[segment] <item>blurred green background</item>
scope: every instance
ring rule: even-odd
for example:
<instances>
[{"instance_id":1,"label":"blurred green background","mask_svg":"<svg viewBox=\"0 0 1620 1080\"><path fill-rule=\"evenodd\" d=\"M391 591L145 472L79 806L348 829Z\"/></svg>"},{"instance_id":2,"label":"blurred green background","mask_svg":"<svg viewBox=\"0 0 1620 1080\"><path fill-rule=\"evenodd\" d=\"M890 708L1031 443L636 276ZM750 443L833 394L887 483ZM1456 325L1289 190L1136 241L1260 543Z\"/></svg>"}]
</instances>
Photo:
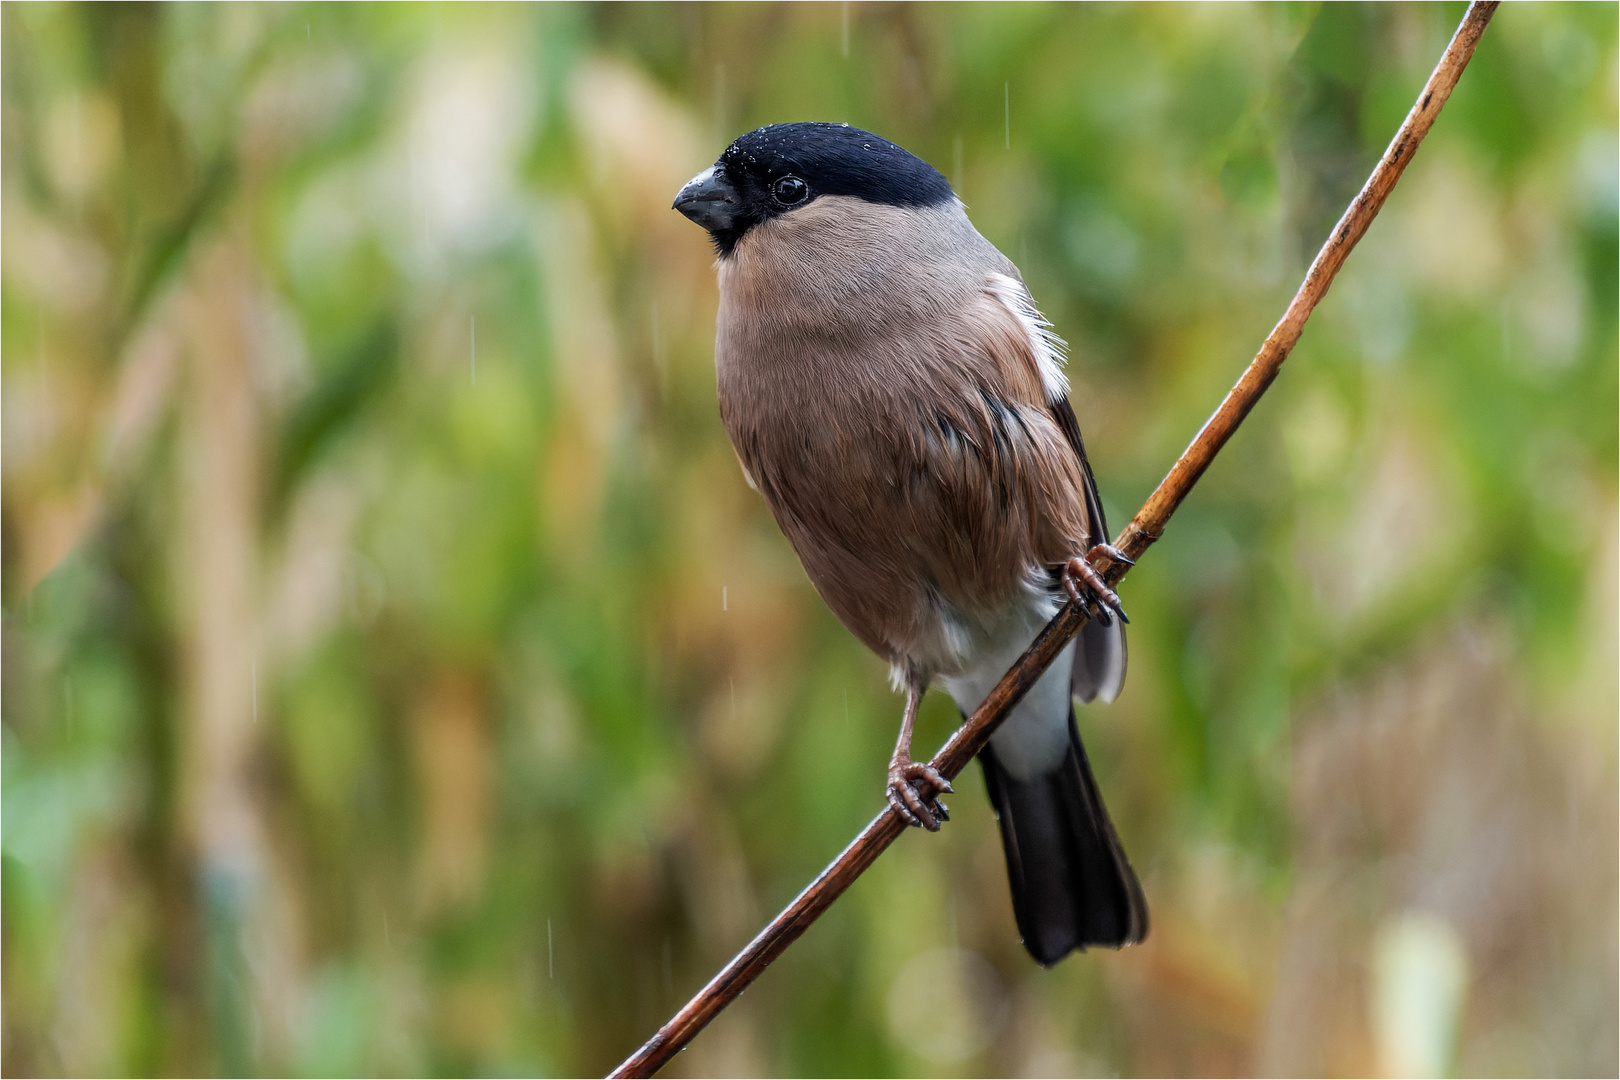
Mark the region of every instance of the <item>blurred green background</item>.
<instances>
[{"instance_id":1,"label":"blurred green background","mask_svg":"<svg viewBox=\"0 0 1620 1080\"><path fill-rule=\"evenodd\" d=\"M771 120L847 119L936 163L1072 345L1073 396L1113 525L1120 527L1195 432L1281 313L1309 258L1394 131L1461 16L1462 5L101 5L3 4L3 1072L17 1074L591 1074L611 1068L692 993L875 814L900 708L881 665L828 615L733 458L714 405L712 256L702 232L668 209L675 190L741 132ZM1615 1074L1617 1063L1617 6L1506 5L1411 169L1307 329L1283 376L1123 588L1133 623L1131 678L1119 703L1080 714L1105 793L1153 908L1149 942L1037 969L1018 946L995 826L975 768L942 835L909 834L670 1069L672 1074ZM938 745L956 713L931 694L918 748Z\"/></svg>"}]
</instances>

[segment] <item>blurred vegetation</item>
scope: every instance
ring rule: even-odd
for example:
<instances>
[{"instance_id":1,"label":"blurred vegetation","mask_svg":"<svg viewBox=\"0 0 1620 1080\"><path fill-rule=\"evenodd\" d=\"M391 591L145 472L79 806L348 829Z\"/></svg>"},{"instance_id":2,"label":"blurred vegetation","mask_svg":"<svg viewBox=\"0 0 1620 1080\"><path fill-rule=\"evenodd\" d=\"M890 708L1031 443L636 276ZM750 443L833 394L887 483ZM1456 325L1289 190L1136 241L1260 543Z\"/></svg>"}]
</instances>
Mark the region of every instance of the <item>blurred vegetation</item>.
<instances>
[{"instance_id":1,"label":"blurred vegetation","mask_svg":"<svg viewBox=\"0 0 1620 1080\"><path fill-rule=\"evenodd\" d=\"M8 1074L588 1074L611 1068L691 993L875 813L899 710L882 668L824 609L734 462L713 403L711 253L701 233L667 208L676 188L742 131L772 120L844 119L894 139L942 168L1072 346L1073 397L1116 528L1156 483L1279 316L1306 262L1404 115L1461 14L1462 5L3 5L3 39L4 1071ZM1017 944L994 824L974 771L941 836L909 835L672 1067L674 1074L1615 1074L1616 1068L1617 7L1505 5L1415 164L1313 320L1283 376L1125 587L1133 624L1131 681L1119 703L1081 714L1105 791L1154 909L1149 943L1036 970ZM931 695L919 747L944 739L956 714Z\"/></svg>"}]
</instances>

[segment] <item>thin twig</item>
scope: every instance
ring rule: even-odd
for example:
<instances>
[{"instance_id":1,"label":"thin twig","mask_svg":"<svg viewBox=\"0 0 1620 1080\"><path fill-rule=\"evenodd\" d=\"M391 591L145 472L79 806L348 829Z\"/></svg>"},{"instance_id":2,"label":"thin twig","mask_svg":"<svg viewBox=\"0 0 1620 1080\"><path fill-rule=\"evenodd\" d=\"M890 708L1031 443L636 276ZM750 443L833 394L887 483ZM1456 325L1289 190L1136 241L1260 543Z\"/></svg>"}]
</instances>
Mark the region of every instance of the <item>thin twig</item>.
<instances>
[{"instance_id":1,"label":"thin twig","mask_svg":"<svg viewBox=\"0 0 1620 1080\"><path fill-rule=\"evenodd\" d=\"M1308 316L1324 296L1341 266L1383 205L1453 90L1498 4L1497 0L1473 0L1418 100L1370 176L1314 260L1289 307L1231 391L1114 544L1134 561L1161 535L1168 520L1274 379L1298 340ZM737 996L819 916L906 828L897 815L887 807L795 900L641 1048L609 1075L616 1077L647 1077L656 1072ZM973 714L953 735L930 763L948 778L954 778L988 742L990 735L1086 621L1084 610L1066 603ZM1129 567L1111 562L1101 569L1112 583L1123 577Z\"/></svg>"}]
</instances>

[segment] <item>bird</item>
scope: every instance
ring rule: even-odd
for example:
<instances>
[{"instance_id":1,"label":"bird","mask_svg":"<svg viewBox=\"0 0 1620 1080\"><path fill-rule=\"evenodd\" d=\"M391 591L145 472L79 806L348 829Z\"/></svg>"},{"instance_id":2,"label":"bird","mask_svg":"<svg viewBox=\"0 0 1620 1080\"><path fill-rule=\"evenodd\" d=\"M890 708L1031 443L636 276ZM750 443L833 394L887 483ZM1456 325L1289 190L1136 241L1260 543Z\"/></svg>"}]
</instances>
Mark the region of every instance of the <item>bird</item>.
<instances>
[{"instance_id":1,"label":"bird","mask_svg":"<svg viewBox=\"0 0 1620 1080\"><path fill-rule=\"evenodd\" d=\"M759 492L821 598L853 635L886 662L906 701L884 792L903 822L936 832L949 813L939 796L954 790L942 774L911 756L911 741L923 693L937 685L969 716L1067 598L1092 617L995 732L979 758L1002 838L1019 936L1034 961L1048 967L1079 948L1135 945L1149 930L1146 900L1104 805L1076 726L1073 699L1114 701L1126 671L1125 611L1093 564L1131 561L1109 544L1104 512L1069 395L1065 345L1039 311L1017 267L977 231L952 186L937 169L891 141L844 123L794 122L766 125L739 137L677 193L672 208L705 229L714 246L719 287L715 355L719 411L748 485Z\"/></svg>"}]
</instances>

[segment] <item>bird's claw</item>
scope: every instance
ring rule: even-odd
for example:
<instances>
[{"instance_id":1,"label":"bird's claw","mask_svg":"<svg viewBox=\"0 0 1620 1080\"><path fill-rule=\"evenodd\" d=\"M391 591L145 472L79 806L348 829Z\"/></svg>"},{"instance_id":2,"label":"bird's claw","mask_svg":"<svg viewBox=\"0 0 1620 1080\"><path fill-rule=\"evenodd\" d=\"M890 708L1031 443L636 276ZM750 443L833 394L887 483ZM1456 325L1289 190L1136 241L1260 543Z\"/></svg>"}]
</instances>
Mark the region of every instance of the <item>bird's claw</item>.
<instances>
[{"instance_id":1,"label":"bird's claw","mask_svg":"<svg viewBox=\"0 0 1620 1080\"><path fill-rule=\"evenodd\" d=\"M937 796L942 793L954 793L954 788L937 769L928 764L911 761L894 761L890 765L886 793L889 803L906 824L926 828L929 832L938 831L941 823L949 820L948 808ZM922 795L925 785L933 790L926 796Z\"/></svg>"},{"instance_id":2,"label":"bird's claw","mask_svg":"<svg viewBox=\"0 0 1620 1080\"><path fill-rule=\"evenodd\" d=\"M1095 558L1099 553L1105 555L1111 560L1133 568L1136 564L1135 560L1127 556L1113 545L1104 543L1095 545L1091 548L1086 557L1089 560Z\"/></svg>"},{"instance_id":3,"label":"bird's claw","mask_svg":"<svg viewBox=\"0 0 1620 1080\"><path fill-rule=\"evenodd\" d=\"M1099 556L1130 566L1135 562L1109 544L1099 544L1092 547L1084 558L1077 557L1069 560L1063 570L1062 581L1069 598L1083 610L1094 615L1106 626L1112 625L1115 615L1124 623L1130 622L1118 596L1091 562Z\"/></svg>"}]
</instances>

